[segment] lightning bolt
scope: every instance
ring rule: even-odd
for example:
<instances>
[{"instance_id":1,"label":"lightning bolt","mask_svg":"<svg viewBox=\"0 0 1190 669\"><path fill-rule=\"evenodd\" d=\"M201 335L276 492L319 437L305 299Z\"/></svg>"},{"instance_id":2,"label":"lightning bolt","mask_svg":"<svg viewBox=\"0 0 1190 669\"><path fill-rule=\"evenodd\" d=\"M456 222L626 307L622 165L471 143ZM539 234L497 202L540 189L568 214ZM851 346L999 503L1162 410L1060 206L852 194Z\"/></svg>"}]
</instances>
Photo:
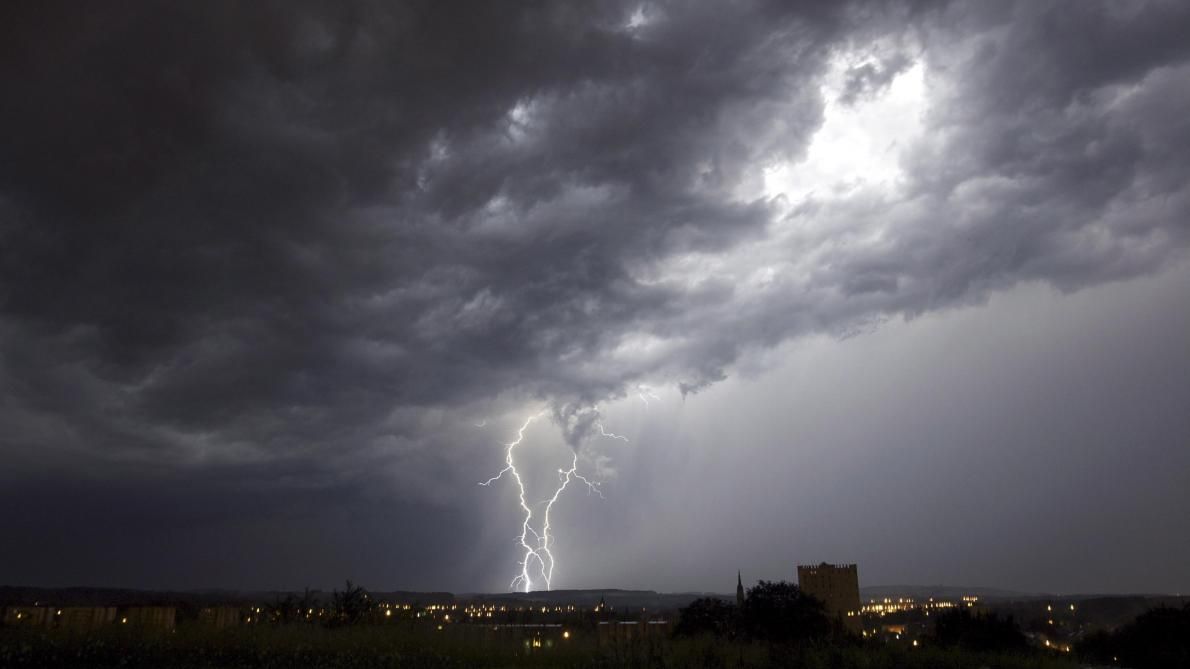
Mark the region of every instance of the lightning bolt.
<instances>
[{"instance_id":1,"label":"lightning bolt","mask_svg":"<svg viewBox=\"0 0 1190 669\"><path fill-rule=\"evenodd\" d=\"M613 433L606 431L604 427L601 422L596 422L595 424L599 430L601 436L622 441L628 443L629 441L626 437Z\"/></svg>"},{"instance_id":2,"label":"lightning bolt","mask_svg":"<svg viewBox=\"0 0 1190 669\"><path fill-rule=\"evenodd\" d=\"M532 528L533 508L528 502L524 482L515 464L515 448L524 441L524 433L533 422L546 414L546 409L526 418L517 432L516 439L506 445L505 467L494 476L478 485L489 486L509 473L516 486L520 508L524 514L520 533L517 540L524 553L519 563L520 571L511 581L510 588L528 593L534 588L533 574L539 571L546 590L550 590L554 572L555 561L551 548L552 543L550 514L553 507L573 479L587 485L588 494L594 493L603 498L598 482L593 481L578 473L578 451L572 452L572 460L569 469L558 469L559 482L552 495L545 501L540 534ZM605 432L600 425L601 434L628 441L622 437Z\"/></svg>"},{"instance_id":3,"label":"lightning bolt","mask_svg":"<svg viewBox=\"0 0 1190 669\"><path fill-rule=\"evenodd\" d=\"M638 396L644 403L647 409L649 405L649 399L660 400L661 398L647 386L637 386Z\"/></svg>"},{"instance_id":4,"label":"lightning bolt","mask_svg":"<svg viewBox=\"0 0 1190 669\"><path fill-rule=\"evenodd\" d=\"M547 565L538 551L542 543L541 537L531 528L532 510L526 500L526 490L522 479L515 465L514 454L515 448L524 440L524 433L531 423L547 412L543 410L536 414L529 416L518 430L516 439L506 445L506 467L486 481L478 484L484 486L489 486L494 482L501 479L506 473L511 473L517 488L520 506L525 514L519 539L520 545L526 551L521 563L521 573L512 580L510 587L515 591L519 585L524 585L524 592L531 592L532 582L529 572L532 560L540 562L543 572ZM529 543L529 534L533 534L536 546ZM552 555L551 557L551 573L552 571Z\"/></svg>"}]
</instances>

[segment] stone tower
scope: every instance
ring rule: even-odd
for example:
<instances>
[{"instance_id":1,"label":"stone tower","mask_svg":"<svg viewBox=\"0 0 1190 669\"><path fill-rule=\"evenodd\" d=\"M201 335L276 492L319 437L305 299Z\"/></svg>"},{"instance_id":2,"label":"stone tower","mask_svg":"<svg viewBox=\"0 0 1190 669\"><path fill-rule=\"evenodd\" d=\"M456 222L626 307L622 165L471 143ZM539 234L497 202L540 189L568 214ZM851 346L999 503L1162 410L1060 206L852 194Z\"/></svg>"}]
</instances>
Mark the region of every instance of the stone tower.
<instances>
[{"instance_id":1,"label":"stone tower","mask_svg":"<svg viewBox=\"0 0 1190 669\"><path fill-rule=\"evenodd\" d=\"M745 598L744 589L742 583L742 573L737 571L737 578L736 603L738 607L742 607Z\"/></svg>"},{"instance_id":2,"label":"stone tower","mask_svg":"<svg viewBox=\"0 0 1190 669\"><path fill-rule=\"evenodd\" d=\"M838 619L846 626L854 631L859 631L861 606L858 583L857 568L855 564L831 565L824 562L818 565L798 565L797 570L800 590L815 597L824 603L827 613Z\"/></svg>"}]
</instances>

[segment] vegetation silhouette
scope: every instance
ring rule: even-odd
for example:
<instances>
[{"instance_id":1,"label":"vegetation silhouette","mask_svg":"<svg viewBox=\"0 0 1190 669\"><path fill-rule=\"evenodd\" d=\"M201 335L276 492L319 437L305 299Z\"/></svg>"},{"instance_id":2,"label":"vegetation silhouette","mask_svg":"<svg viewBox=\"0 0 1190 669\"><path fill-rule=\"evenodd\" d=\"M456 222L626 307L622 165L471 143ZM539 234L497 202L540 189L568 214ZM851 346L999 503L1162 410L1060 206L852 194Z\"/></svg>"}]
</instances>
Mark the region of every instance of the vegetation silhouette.
<instances>
[{"instance_id":1,"label":"vegetation silhouette","mask_svg":"<svg viewBox=\"0 0 1190 669\"><path fill-rule=\"evenodd\" d=\"M994 613L983 613L973 614L965 608L941 614L936 620L932 640L938 645L944 647L955 647L978 652L1023 652L1028 650L1028 642L1021 630L1011 616L1003 618Z\"/></svg>"},{"instance_id":2,"label":"vegetation silhouette","mask_svg":"<svg viewBox=\"0 0 1190 669\"><path fill-rule=\"evenodd\" d=\"M680 636L695 636L707 634L727 638L736 638L740 625L738 607L721 599L713 597L698 598L680 611L674 634Z\"/></svg>"},{"instance_id":3,"label":"vegetation silhouette","mask_svg":"<svg viewBox=\"0 0 1190 669\"><path fill-rule=\"evenodd\" d=\"M284 599L277 599L270 607L271 618L277 622L286 623L310 621L310 614L319 605L317 600L308 588L305 588L301 597L297 597L292 593L287 594Z\"/></svg>"},{"instance_id":4,"label":"vegetation silhouette","mask_svg":"<svg viewBox=\"0 0 1190 669\"><path fill-rule=\"evenodd\" d=\"M759 581L756 586L748 589L741 608L716 598L700 598L680 611L674 634L681 636L693 636L707 634L728 639L740 638L777 643L800 643L824 640L840 632L827 615L823 603L802 591L797 585L782 581L777 582Z\"/></svg>"},{"instance_id":5,"label":"vegetation silhouette","mask_svg":"<svg viewBox=\"0 0 1190 669\"><path fill-rule=\"evenodd\" d=\"M366 617L374 607L374 602L368 592L361 586L355 585L348 578L343 592L333 591L330 625L349 625L358 623Z\"/></svg>"},{"instance_id":6,"label":"vegetation silhouette","mask_svg":"<svg viewBox=\"0 0 1190 669\"><path fill-rule=\"evenodd\" d=\"M1190 667L1190 603L1181 608L1161 607L1150 610L1114 632L1101 631L1089 636L1076 646L1077 655L1085 661L1106 664L1116 664L1143 669L1173 667Z\"/></svg>"},{"instance_id":7,"label":"vegetation silhouette","mask_svg":"<svg viewBox=\"0 0 1190 669\"><path fill-rule=\"evenodd\" d=\"M831 635L833 627L822 602L816 598L803 592L798 586L784 581L772 582L762 580L754 587L748 589L743 604L740 617L743 633L750 638L774 642L787 642L792 643L827 639Z\"/></svg>"}]
</instances>

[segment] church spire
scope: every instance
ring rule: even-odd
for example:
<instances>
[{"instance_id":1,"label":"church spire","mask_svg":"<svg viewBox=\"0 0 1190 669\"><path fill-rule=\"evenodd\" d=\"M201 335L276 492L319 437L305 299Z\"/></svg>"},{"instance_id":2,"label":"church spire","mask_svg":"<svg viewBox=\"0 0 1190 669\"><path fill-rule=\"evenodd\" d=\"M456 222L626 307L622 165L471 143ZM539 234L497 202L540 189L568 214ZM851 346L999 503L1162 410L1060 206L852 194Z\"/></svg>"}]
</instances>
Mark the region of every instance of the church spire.
<instances>
[{"instance_id":1,"label":"church spire","mask_svg":"<svg viewBox=\"0 0 1190 669\"><path fill-rule=\"evenodd\" d=\"M736 600L737 606L742 607L744 600L744 589L742 583L742 572L738 571L737 574L737 581Z\"/></svg>"}]
</instances>

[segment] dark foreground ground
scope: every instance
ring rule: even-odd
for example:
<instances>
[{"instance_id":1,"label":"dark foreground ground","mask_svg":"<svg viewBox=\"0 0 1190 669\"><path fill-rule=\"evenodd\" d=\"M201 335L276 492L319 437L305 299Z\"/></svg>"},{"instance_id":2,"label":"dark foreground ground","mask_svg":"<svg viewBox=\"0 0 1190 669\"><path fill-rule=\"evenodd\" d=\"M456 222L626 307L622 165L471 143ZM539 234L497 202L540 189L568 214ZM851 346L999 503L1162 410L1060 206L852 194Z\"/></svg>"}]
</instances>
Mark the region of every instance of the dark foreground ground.
<instances>
[{"instance_id":1,"label":"dark foreground ground","mask_svg":"<svg viewBox=\"0 0 1190 669\"><path fill-rule=\"evenodd\" d=\"M283 625L223 630L180 628L173 632L148 633L116 628L87 634L69 633L57 630L0 629L0 667L48 667L259 668L302 667L318 668L563 667L804 667L808 669L856 669L931 668L1072 669L1078 665L1068 658L1041 654L1023 655L982 654L939 648L900 648L877 645L787 647L775 644L734 642L707 638L644 638L608 643L579 637L537 648L523 640L477 640L429 630L366 626L333 629L304 625Z\"/></svg>"}]
</instances>

